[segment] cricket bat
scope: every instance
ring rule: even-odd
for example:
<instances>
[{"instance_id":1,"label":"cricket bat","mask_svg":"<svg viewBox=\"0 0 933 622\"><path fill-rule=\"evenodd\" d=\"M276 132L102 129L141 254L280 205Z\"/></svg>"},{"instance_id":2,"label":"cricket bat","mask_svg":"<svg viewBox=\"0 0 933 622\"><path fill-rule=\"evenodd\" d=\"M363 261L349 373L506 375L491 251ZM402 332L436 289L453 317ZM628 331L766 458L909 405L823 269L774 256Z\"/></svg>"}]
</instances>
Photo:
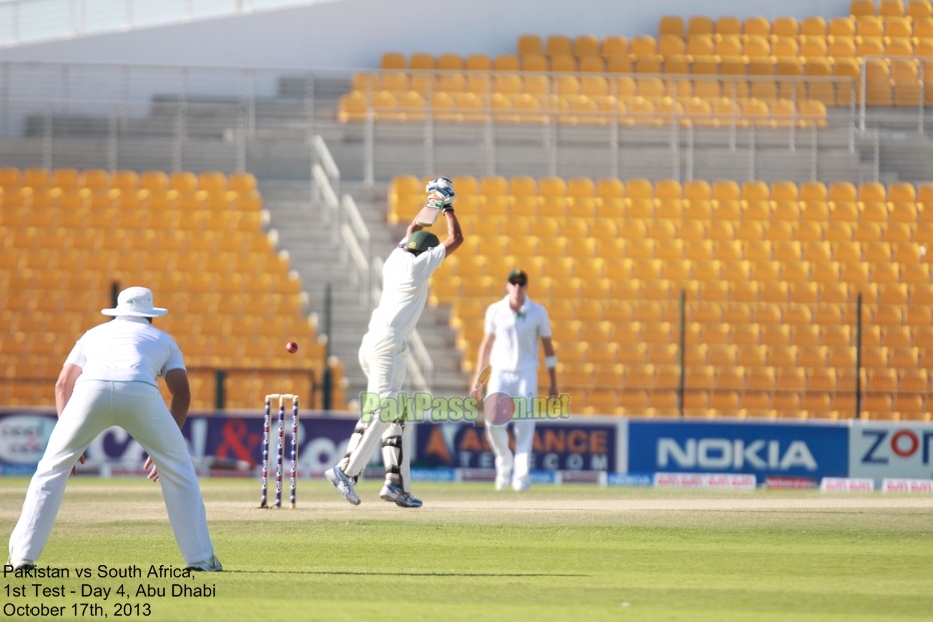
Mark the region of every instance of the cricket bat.
<instances>
[{"instance_id":1,"label":"cricket bat","mask_svg":"<svg viewBox=\"0 0 933 622\"><path fill-rule=\"evenodd\" d=\"M475 384L470 393L474 393L484 388L491 374L491 366L487 365L481 372L478 376Z\"/></svg>"},{"instance_id":2,"label":"cricket bat","mask_svg":"<svg viewBox=\"0 0 933 622\"><path fill-rule=\"evenodd\" d=\"M416 224L425 227L431 227L437 220L443 207L443 198L436 193L432 192L429 196L425 205L418 214L416 220Z\"/></svg>"},{"instance_id":3,"label":"cricket bat","mask_svg":"<svg viewBox=\"0 0 933 622\"><path fill-rule=\"evenodd\" d=\"M477 427L485 427L485 421L482 408L485 387L491 374L491 366L487 365L480 373L471 391L471 396L477 399L481 407L479 413L478 419L473 423Z\"/></svg>"}]
</instances>

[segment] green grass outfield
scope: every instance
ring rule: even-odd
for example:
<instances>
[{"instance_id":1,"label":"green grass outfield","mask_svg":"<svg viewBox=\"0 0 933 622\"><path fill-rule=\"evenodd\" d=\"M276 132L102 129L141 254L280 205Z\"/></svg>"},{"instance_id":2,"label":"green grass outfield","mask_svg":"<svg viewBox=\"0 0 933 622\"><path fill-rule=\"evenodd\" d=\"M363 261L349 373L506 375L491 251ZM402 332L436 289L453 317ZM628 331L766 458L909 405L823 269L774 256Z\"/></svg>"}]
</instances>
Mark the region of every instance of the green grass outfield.
<instances>
[{"instance_id":1,"label":"green grass outfield","mask_svg":"<svg viewBox=\"0 0 933 622\"><path fill-rule=\"evenodd\" d=\"M425 502L423 509L405 510L378 500L379 483L369 481L359 484L363 505L352 508L324 481L300 481L298 510L258 510L258 480L202 480L214 545L227 573L196 575L194 579L96 579L100 564L115 568L183 565L169 527L158 486L142 479L73 477L40 566L92 569L93 579L3 579L0 600L4 606L66 606L65 617L73 619L76 602L100 606L97 617L115 618L118 611L142 618L147 604L151 620L289 620L441 620L809 620L930 620L933 615L933 496L829 495L814 491L729 493L609 488L582 485L538 486L524 493L493 492L491 484L416 483L415 491ZM19 515L27 479L0 478L0 522L6 539ZM212 587L212 597L171 597L171 583ZM35 597L33 584L65 587L65 597ZM108 598L80 595L81 585L112 589ZM140 585L166 589L166 596L136 597ZM28 597L12 596L24 586ZM121 584L128 597L114 595Z\"/></svg>"}]
</instances>

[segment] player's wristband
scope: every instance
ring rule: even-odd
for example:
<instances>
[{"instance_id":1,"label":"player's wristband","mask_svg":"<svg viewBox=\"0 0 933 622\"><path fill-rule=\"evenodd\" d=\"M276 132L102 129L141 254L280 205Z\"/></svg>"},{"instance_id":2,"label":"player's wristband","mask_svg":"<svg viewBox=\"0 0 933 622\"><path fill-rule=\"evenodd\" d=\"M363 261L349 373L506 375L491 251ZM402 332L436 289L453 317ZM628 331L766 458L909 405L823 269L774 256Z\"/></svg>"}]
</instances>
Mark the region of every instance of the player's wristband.
<instances>
[{"instance_id":1,"label":"player's wristband","mask_svg":"<svg viewBox=\"0 0 933 622\"><path fill-rule=\"evenodd\" d=\"M448 212L453 213L454 209L452 205L444 205L442 208L442 212Z\"/></svg>"},{"instance_id":2,"label":"player's wristband","mask_svg":"<svg viewBox=\"0 0 933 622\"><path fill-rule=\"evenodd\" d=\"M548 369L552 369L556 367L557 363L557 359L556 355L554 355L545 357L545 364Z\"/></svg>"}]
</instances>

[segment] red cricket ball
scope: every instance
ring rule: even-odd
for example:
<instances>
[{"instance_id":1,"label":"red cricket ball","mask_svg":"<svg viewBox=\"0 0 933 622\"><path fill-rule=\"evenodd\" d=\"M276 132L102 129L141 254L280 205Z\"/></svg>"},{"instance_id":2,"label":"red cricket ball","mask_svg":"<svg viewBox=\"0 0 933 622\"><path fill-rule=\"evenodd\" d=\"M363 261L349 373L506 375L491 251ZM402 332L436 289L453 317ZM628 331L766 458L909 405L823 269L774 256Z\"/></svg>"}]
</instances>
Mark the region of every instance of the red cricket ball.
<instances>
[{"instance_id":1,"label":"red cricket ball","mask_svg":"<svg viewBox=\"0 0 933 622\"><path fill-rule=\"evenodd\" d=\"M288 352L293 353L297 352L298 350L298 345L295 341L291 341L287 343L285 347Z\"/></svg>"}]
</instances>

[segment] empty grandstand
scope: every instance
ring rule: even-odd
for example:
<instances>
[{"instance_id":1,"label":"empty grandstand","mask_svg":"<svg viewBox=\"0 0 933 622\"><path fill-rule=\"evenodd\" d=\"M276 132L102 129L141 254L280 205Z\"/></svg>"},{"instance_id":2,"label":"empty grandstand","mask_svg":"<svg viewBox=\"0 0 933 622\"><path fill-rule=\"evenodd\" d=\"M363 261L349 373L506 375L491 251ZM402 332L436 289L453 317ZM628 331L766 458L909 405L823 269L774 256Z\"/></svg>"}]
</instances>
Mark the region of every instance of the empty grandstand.
<instances>
[{"instance_id":1,"label":"empty grandstand","mask_svg":"<svg viewBox=\"0 0 933 622\"><path fill-rule=\"evenodd\" d=\"M719 416L923 418L931 411L920 387L928 367L925 320L930 279L927 256L930 146L925 137L930 3L840 3L836 14L781 16L768 11L722 15L636 15L643 31L602 29L535 32L519 28L500 46L431 43L429 49L383 46L366 67L343 71L6 63L2 150L12 170L4 181L4 244L17 250L6 283L66 281L63 265L100 265L102 284L147 276L159 259L170 274L194 272L173 290L210 299L233 296L233 316L209 327L223 335L271 333L276 343L297 326L317 345L301 350L304 367L321 377L328 352L341 359L350 397L362 386L354 352L379 286L380 261L418 205L423 178L441 173L454 177L470 249L438 272L410 371L420 387L453 394L461 392L478 344L479 308L498 294L499 271L508 263L531 270L535 294L551 303L561 351L561 377L586 413ZM218 404L217 371L254 358L252 337L221 361L214 353L233 346L212 341L198 317L191 328L193 356L206 367L200 405ZM282 316L278 332L244 309L254 290L271 291ZM265 213L231 186L248 170L266 199ZM231 174L223 193L199 185L213 169ZM12 350L28 321L9 311ZM114 255L92 257L74 245L113 246ZM242 234L248 259L219 246ZM136 170L140 186L120 187L123 170ZM236 400L237 383L227 378L223 398ZM125 257L116 250L139 246L143 256ZM70 187L62 167L80 171ZM319 270L330 256L340 273ZM897 376L884 383L873 369ZM92 40L73 48L92 51Z\"/></svg>"}]
</instances>

